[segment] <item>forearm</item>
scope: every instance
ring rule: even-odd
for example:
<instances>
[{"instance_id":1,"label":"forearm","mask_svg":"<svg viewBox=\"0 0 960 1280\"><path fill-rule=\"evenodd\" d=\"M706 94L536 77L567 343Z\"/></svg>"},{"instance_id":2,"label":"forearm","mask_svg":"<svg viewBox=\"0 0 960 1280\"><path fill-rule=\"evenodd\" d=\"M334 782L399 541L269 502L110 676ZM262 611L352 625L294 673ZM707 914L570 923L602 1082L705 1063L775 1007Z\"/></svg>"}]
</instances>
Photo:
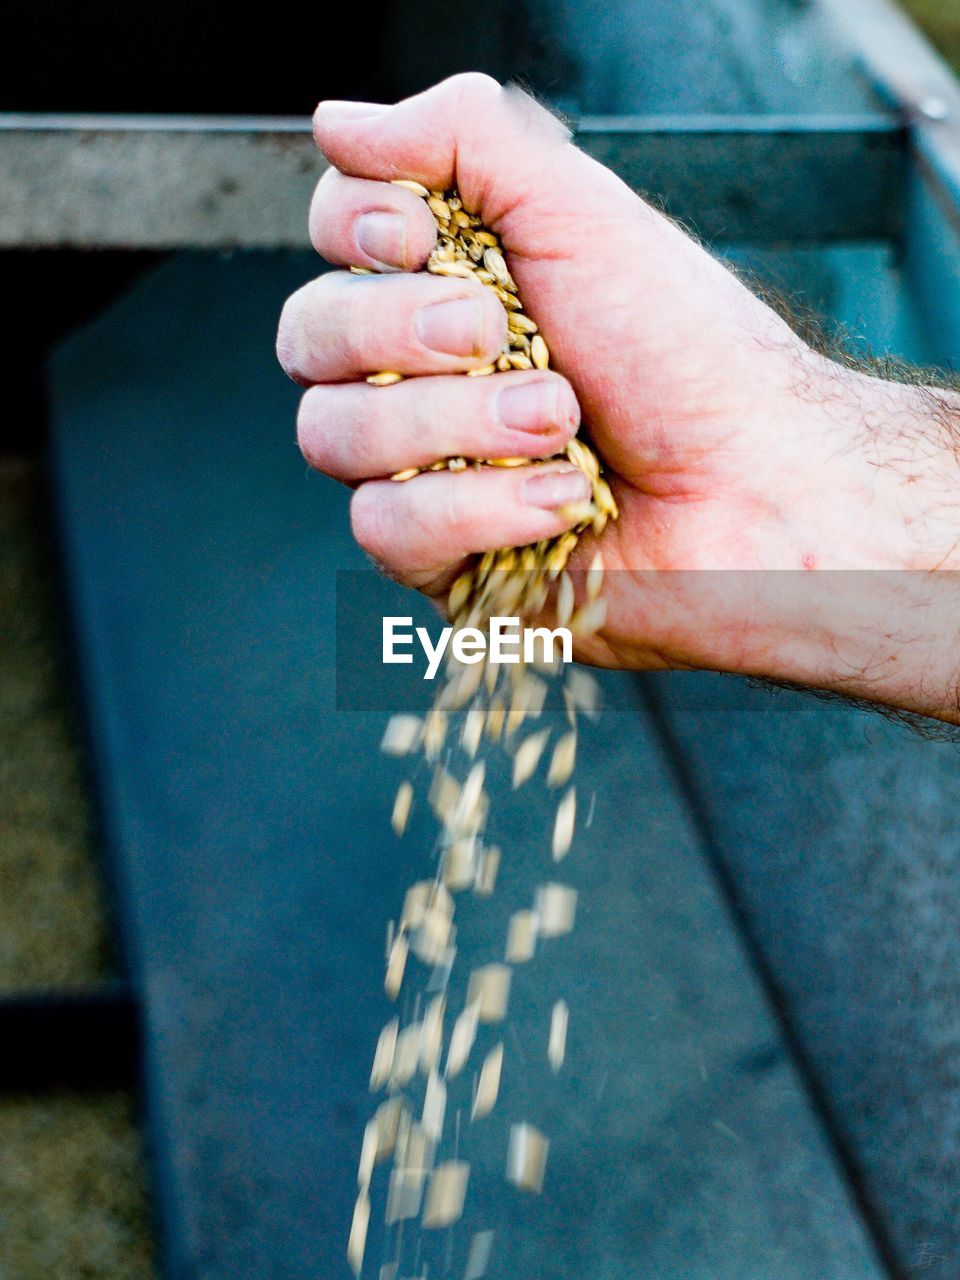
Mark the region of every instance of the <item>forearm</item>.
<instances>
[{"instance_id":1,"label":"forearm","mask_svg":"<svg viewBox=\"0 0 960 1280\"><path fill-rule=\"evenodd\" d=\"M817 549L810 559L811 572L765 573L753 588L765 597L753 605L771 624L760 628L741 668L756 675L808 685L960 724L960 397L954 391L887 381L822 361L819 380L806 387L805 412L819 416L833 445L824 460L821 502L824 528L811 540Z\"/></svg>"}]
</instances>

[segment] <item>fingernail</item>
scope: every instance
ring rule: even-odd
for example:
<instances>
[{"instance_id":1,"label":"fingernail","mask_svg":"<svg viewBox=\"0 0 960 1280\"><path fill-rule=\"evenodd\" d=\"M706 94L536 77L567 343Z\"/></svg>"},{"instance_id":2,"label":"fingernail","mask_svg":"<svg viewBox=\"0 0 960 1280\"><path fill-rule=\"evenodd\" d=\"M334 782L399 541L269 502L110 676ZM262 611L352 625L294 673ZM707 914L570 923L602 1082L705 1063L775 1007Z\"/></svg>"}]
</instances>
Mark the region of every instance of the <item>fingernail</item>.
<instances>
[{"instance_id":1,"label":"fingernail","mask_svg":"<svg viewBox=\"0 0 960 1280\"><path fill-rule=\"evenodd\" d=\"M315 116L323 123L336 124L370 119L383 114L390 109L389 105L341 100L327 100L318 105Z\"/></svg>"},{"instance_id":2,"label":"fingernail","mask_svg":"<svg viewBox=\"0 0 960 1280\"><path fill-rule=\"evenodd\" d=\"M403 269L406 265L406 220L402 214L390 211L372 211L360 215L355 225L355 237L360 250L380 266L390 269Z\"/></svg>"},{"instance_id":3,"label":"fingernail","mask_svg":"<svg viewBox=\"0 0 960 1280\"><path fill-rule=\"evenodd\" d=\"M559 425L558 384L552 380L535 380L507 387L498 393L496 399L496 412L499 420L506 428L542 434Z\"/></svg>"},{"instance_id":4,"label":"fingernail","mask_svg":"<svg viewBox=\"0 0 960 1280\"><path fill-rule=\"evenodd\" d=\"M479 299L464 298L428 305L418 312L416 318L416 330L421 343L437 352L460 356L482 355L483 324L482 305Z\"/></svg>"},{"instance_id":5,"label":"fingernail","mask_svg":"<svg viewBox=\"0 0 960 1280\"><path fill-rule=\"evenodd\" d=\"M555 510L569 504L587 500L591 495L591 487L589 479L577 469L571 467L569 470L554 470L530 477L523 483L523 501L528 505L548 510Z\"/></svg>"}]
</instances>

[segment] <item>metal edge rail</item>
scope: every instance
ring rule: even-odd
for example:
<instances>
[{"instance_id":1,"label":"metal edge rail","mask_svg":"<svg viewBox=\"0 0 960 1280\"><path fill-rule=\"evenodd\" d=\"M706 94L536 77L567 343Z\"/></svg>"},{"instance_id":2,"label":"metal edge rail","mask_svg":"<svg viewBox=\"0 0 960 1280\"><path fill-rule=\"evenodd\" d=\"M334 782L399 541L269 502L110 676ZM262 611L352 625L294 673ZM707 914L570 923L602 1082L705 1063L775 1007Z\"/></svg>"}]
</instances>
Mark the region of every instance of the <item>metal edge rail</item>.
<instances>
[{"instance_id":1,"label":"metal edge rail","mask_svg":"<svg viewBox=\"0 0 960 1280\"><path fill-rule=\"evenodd\" d=\"M879 98L900 114L909 127L912 150L920 162L925 178L933 184L941 206L956 226L960 228L960 81L908 16L889 0L816 0L845 45L849 47Z\"/></svg>"},{"instance_id":2,"label":"metal edge rail","mask_svg":"<svg viewBox=\"0 0 960 1280\"><path fill-rule=\"evenodd\" d=\"M0 248L49 249L306 248L306 216L312 190L326 164L314 149L307 119L239 117L60 116L0 114ZM852 116L679 116L583 117L574 128L578 145L618 172L635 189L667 202L668 210L711 240L801 243L894 237L901 229L905 142L902 123L896 113Z\"/></svg>"}]
</instances>

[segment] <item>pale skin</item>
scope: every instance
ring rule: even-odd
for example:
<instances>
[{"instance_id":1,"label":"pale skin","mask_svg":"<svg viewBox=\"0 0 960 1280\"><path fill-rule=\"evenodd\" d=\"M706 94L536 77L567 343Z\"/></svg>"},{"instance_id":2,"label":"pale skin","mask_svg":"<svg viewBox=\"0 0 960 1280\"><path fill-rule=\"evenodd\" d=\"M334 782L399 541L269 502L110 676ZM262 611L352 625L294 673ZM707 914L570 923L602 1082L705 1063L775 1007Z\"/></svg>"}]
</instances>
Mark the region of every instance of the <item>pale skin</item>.
<instances>
[{"instance_id":1,"label":"pale skin","mask_svg":"<svg viewBox=\"0 0 960 1280\"><path fill-rule=\"evenodd\" d=\"M431 473L397 485L389 475L445 456L548 458L582 425L601 456L622 514L598 539L584 537L572 565L587 567L599 548L607 568L608 621L577 655L584 661L632 668L697 667L792 681L960 724L960 516L960 395L881 380L836 364L815 352L719 262L571 142L563 126L529 98L482 75L465 73L395 106L325 102L316 110L314 137L331 166L318 185L310 213L312 244L332 265L374 268L376 277L329 272L290 297L280 320L278 355L287 373L306 388L298 416L299 445L310 464L355 488L350 511L355 538L388 574L440 600L472 553L536 541L567 528L557 509L578 498L579 477L565 466ZM491 291L470 281L419 274L435 241L435 219L418 196L390 182L402 176L442 190L457 185L465 204L500 236L525 306L541 327L557 370L456 377L495 358L504 339L505 315ZM363 376L385 368L410 376L388 389L367 386Z\"/></svg>"}]
</instances>

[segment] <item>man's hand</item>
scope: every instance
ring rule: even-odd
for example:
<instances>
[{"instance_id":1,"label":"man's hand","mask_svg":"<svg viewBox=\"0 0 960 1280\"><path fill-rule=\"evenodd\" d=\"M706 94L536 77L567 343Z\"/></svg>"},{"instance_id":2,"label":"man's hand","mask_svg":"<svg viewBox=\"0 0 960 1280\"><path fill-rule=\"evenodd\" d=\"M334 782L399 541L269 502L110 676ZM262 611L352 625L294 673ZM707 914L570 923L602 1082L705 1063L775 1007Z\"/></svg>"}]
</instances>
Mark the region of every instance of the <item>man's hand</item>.
<instances>
[{"instance_id":1,"label":"man's hand","mask_svg":"<svg viewBox=\"0 0 960 1280\"><path fill-rule=\"evenodd\" d=\"M443 457L551 456L583 422L606 467L622 515L599 539L607 571L608 623L578 656L609 665L706 667L805 682L948 718L957 718L954 650L936 639L955 618L952 575L906 574L954 565L959 527L951 417L960 422L958 398L892 384L844 369L818 355L729 271L604 167L574 148L564 127L529 98L482 75L460 75L394 107L329 102L316 110L315 138L332 166L318 185L310 217L312 243L331 263L375 268L379 278L330 273L292 295L282 315L277 349L286 372L306 386L298 421L299 443L310 464L356 487L351 513L356 538L388 573L433 595L441 594L471 553L550 537L566 527L557 509L579 497L580 477L565 468L436 472L396 485L383 477ZM526 307L541 327L559 372L514 372L474 379L454 376L496 358L506 320L491 291L470 281L418 274L435 242L434 220L420 198L389 181L400 176L442 189L457 185L464 202L500 235ZM832 577L775 570L887 570L867 591L848 574L839 604ZM369 387L362 376L382 368L416 376L388 389ZM597 543L585 536L572 566L589 564Z\"/></svg>"}]
</instances>

